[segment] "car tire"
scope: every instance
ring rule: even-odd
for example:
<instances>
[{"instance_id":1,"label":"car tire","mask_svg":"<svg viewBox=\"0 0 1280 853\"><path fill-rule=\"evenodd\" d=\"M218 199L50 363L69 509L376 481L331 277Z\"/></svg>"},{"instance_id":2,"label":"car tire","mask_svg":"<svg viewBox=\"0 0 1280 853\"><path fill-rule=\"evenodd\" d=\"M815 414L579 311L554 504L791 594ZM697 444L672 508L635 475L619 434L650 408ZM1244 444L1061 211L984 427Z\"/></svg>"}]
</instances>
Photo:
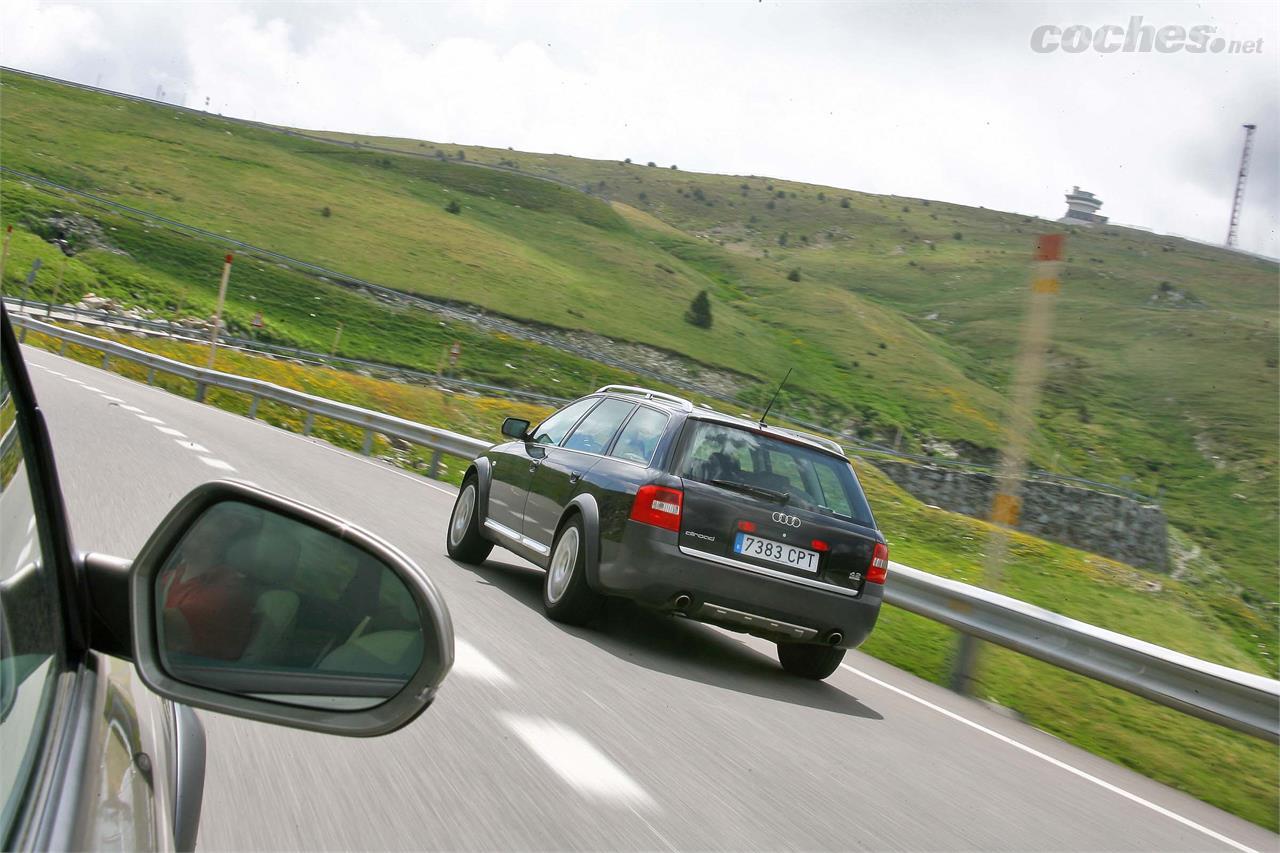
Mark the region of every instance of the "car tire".
<instances>
[{"instance_id":1,"label":"car tire","mask_svg":"<svg viewBox=\"0 0 1280 853\"><path fill-rule=\"evenodd\" d=\"M585 564L586 547L583 525L580 517L574 516L561 527L554 542L543 588L543 604L546 615L552 620L571 625L585 625L599 612L603 598L589 587L586 577Z\"/></svg>"},{"instance_id":2,"label":"car tire","mask_svg":"<svg viewBox=\"0 0 1280 853\"><path fill-rule=\"evenodd\" d=\"M833 674L845 657L845 650L825 645L798 643L778 643L778 657L783 669L794 675L813 680L822 680Z\"/></svg>"},{"instance_id":3,"label":"car tire","mask_svg":"<svg viewBox=\"0 0 1280 853\"><path fill-rule=\"evenodd\" d=\"M447 551L450 557L465 563L476 565L482 564L494 546L480 534L479 523L479 503L478 480L474 474L468 474L464 479L454 506L446 532Z\"/></svg>"}]
</instances>

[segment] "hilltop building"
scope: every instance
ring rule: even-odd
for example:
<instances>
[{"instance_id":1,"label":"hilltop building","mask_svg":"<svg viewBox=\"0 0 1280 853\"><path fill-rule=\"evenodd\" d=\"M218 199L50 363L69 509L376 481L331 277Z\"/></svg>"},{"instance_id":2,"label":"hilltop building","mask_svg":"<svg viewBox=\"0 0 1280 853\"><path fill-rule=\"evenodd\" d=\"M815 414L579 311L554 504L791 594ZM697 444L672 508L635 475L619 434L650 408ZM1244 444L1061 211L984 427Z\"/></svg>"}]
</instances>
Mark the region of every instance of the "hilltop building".
<instances>
[{"instance_id":1,"label":"hilltop building","mask_svg":"<svg viewBox=\"0 0 1280 853\"><path fill-rule=\"evenodd\" d=\"M1099 215L1098 212L1103 202L1090 192L1082 190L1078 186L1074 186L1071 192L1066 194L1068 209L1065 216L1056 221L1060 223L1089 225L1096 224L1104 224L1108 221L1107 217Z\"/></svg>"}]
</instances>

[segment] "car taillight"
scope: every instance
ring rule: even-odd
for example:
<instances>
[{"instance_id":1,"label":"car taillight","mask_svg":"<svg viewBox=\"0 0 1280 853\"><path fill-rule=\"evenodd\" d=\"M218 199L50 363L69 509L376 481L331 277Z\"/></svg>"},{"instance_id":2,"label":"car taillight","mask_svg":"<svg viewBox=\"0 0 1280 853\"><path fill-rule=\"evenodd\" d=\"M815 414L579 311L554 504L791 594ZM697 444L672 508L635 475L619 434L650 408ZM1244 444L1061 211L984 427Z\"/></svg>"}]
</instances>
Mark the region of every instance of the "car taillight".
<instances>
[{"instance_id":1,"label":"car taillight","mask_svg":"<svg viewBox=\"0 0 1280 853\"><path fill-rule=\"evenodd\" d=\"M683 494L681 490L655 485L644 485L637 491L630 514L631 520L673 531L679 531L682 511Z\"/></svg>"},{"instance_id":2,"label":"car taillight","mask_svg":"<svg viewBox=\"0 0 1280 853\"><path fill-rule=\"evenodd\" d=\"M743 520L738 522L738 529L747 533L755 533L757 529L756 523L749 521Z\"/></svg>"},{"instance_id":3,"label":"car taillight","mask_svg":"<svg viewBox=\"0 0 1280 853\"><path fill-rule=\"evenodd\" d=\"M866 582L881 584L886 582L888 563L888 546L882 543L876 543L873 554L870 567L866 575Z\"/></svg>"}]
</instances>

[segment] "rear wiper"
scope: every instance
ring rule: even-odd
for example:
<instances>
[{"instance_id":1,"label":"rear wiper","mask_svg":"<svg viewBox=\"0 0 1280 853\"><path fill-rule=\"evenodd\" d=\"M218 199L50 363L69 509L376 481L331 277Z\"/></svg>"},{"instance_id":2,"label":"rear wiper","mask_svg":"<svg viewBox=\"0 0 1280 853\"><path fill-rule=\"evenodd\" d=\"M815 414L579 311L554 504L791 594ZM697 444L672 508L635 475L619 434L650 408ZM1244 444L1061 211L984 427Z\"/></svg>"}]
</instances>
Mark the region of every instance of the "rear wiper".
<instances>
[{"instance_id":1,"label":"rear wiper","mask_svg":"<svg viewBox=\"0 0 1280 853\"><path fill-rule=\"evenodd\" d=\"M711 479L711 484L724 488L754 495L785 504L790 500L790 493L780 492L762 487L747 484L735 481L720 479Z\"/></svg>"}]
</instances>

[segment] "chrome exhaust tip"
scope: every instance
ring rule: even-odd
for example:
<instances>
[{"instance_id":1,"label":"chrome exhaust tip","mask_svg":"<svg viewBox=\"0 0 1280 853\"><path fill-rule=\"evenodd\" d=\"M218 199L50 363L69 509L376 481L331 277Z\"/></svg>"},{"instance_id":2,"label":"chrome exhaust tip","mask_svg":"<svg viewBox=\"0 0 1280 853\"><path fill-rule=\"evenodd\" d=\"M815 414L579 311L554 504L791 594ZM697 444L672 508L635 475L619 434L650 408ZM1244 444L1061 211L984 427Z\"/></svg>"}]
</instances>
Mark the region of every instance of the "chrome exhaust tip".
<instances>
[{"instance_id":1,"label":"chrome exhaust tip","mask_svg":"<svg viewBox=\"0 0 1280 853\"><path fill-rule=\"evenodd\" d=\"M692 602L692 599L690 595L681 593L675 597L674 602L675 608L682 611L688 608Z\"/></svg>"},{"instance_id":2,"label":"chrome exhaust tip","mask_svg":"<svg viewBox=\"0 0 1280 853\"><path fill-rule=\"evenodd\" d=\"M839 632L832 632L827 639L828 644L832 646L837 646L843 641L843 635Z\"/></svg>"}]
</instances>

